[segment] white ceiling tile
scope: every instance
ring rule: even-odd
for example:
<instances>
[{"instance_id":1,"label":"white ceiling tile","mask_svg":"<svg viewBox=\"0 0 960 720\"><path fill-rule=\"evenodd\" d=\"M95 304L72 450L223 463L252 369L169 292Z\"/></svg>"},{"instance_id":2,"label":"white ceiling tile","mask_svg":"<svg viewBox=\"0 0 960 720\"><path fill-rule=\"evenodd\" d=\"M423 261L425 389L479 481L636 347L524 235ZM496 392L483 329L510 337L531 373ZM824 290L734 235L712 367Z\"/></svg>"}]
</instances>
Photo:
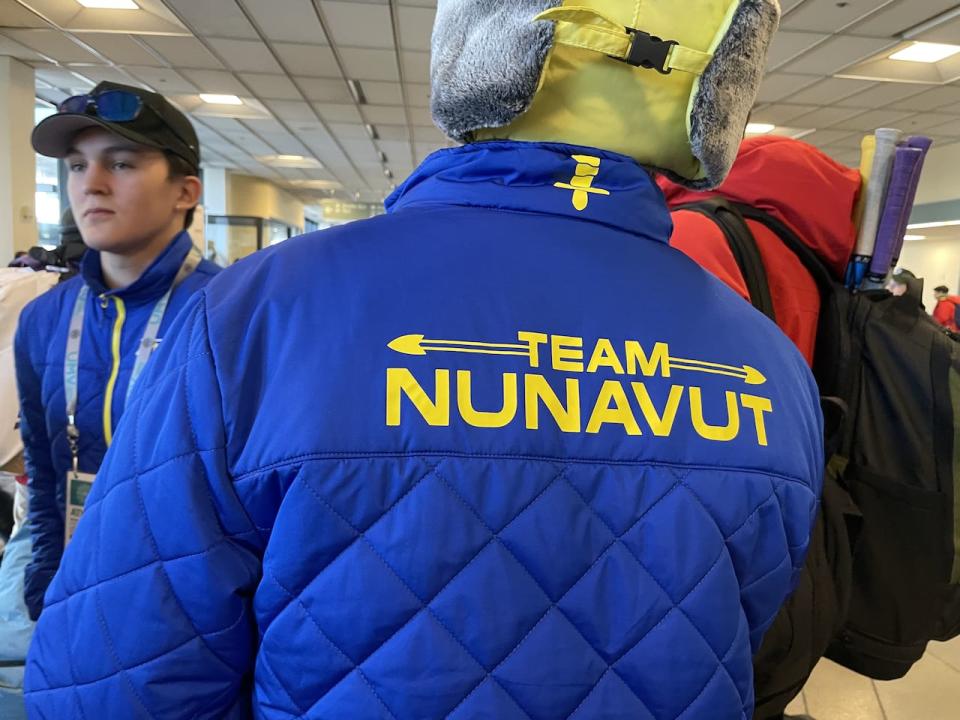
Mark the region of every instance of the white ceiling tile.
<instances>
[{"instance_id":1,"label":"white ceiling tile","mask_svg":"<svg viewBox=\"0 0 960 720\"><path fill-rule=\"evenodd\" d=\"M193 37L166 36L141 36L141 40L158 52L173 66L187 68L218 70L224 67L206 48L203 44Z\"/></svg>"},{"instance_id":2,"label":"white ceiling tile","mask_svg":"<svg viewBox=\"0 0 960 720\"><path fill-rule=\"evenodd\" d=\"M916 114L906 111L897 111L884 109L870 111L835 124L836 129L844 129L859 130L868 132L883 127L902 129L900 122Z\"/></svg>"},{"instance_id":3,"label":"white ceiling tile","mask_svg":"<svg viewBox=\"0 0 960 720\"><path fill-rule=\"evenodd\" d=\"M215 37L249 39L253 40L259 37L234 0L165 0L166 4L178 14L194 33L202 37Z\"/></svg>"},{"instance_id":4,"label":"white ceiling tile","mask_svg":"<svg viewBox=\"0 0 960 720\"><path fill-rule=\"evenodd\" d=\"M375 124L382 124L402 125L406 123L406 114L404 108L399 106L364 105L362 108L363 115L368 122Z\"/></svg>"},{"instance_id":5,"label":"white ceiling tile","mask_svg":"<svg viewBox=\"0 0 960 720\"><path fill-rule=\"evenodd\" d=\"M952 106L960 106L960 86L944 86L927 90L906 100L891 103L891 108L902 110L914 110L920 112L926 112Z\"/></svg>"},{"instance_id":6,"label":"white ceiling tile","mask_svg":"<svg viewBox=\"0 0 960 720\"><path fill-rule=\"evenodd\" d=\"M875 3L884 6L880 9L852 27L850 31L860 35L865 35L877 37L889 37L900 36L903 32L956 6L956 0L898 0L892 3Z\"/></svg>"},{"instance_id":7,"label":"white ceiling tile","mask_svg":"<svg viewBox=\"0 0 960 720\"><path fill-rule=\"evenodd\" d=\"M278 11L277 0L244 0L244 5L252 16L255 22L268 39L275 42L285 42L328 45L311 0L283 0L282 11Z\"/></svg>"},{"instance_id":8,"label":"white ceiling tile","mask_svg":"<svg viewBox=\"0 0 960 720\"><path fill-rule=\"evenodd\" d=\"M339 46L346 47L393 49L394 45L392 25L389 6L382 4L372 4L360 2L348 2L328 0L321 0L321 6L334 42Z\"/></svg>"},{"instance_id":9,"label":"white ceiling tile","mask_svg":"<svg viewBox=\"0 0 960 720\"><path fill-rule=\"evenodd\" d=\"M808 0L786 15L781 22L781 27L786 30L831 33L837 32L874 12L880 3L875 0L859 0L851 2L838 2L834 0Z\"/></svg>"},{"instance_id":10,"label":"white ceiling tile","mask_svg":"<svg viewBox=\"0 0 960 720\"><path fill-rule=\"evenodd\" d=\"M883 38L879 39L845 35L839 35L833 37L814 48L799 58L785 65L782 69L788 72L797 73L830 75L852 65L896 44L893 40Z\"/></svg>"},{"instance_id":11,"label":"white ceiling tile","mask_svg":"<svg viewBox=\"0 0 960 720\"><path fill-rule=\"evenodd\" d=\"M791 124L806 128L821 128L830 127L842 121L850 118L861 113L863 109L855 108L833 107L821 107L814 111L791 119Z\"/></svg>"},{"instance_id":12,"label":"white ceiling tile","mask_svg":"<svg viewBox=\"0 0 960 720\"><path fill-rule=\"evenodd\" d=\"M341 79L332 79L304 77L298 76L294 78L308 100L312 101L338 103L347 103L352 102L352 96L345 82Z\"/></svg>"},{"instance_id":13,"label":"white ceiling tile","mask_svg":"<svg viewBox=\"0 0 960 720\"><path fill-rule=\"evenodd\" d=\"M166 68L140 67L128 67L128 71L141 81L147 84L156 91L166 94L195 94L201 90L189 80L175 70Z\"/></svg>"},{"instance_id":14,"label":"white ceiling tile","mask_svg":"<svg viewBox=\"0 0 960 720\"><path fill-rule=\"evenodd\" d=\"M803 104L828 105L874 86L876 83L871 81L834 78L825 78L816 84L793 95L789 98L790 102Z\"/></svg>"},{"instance_id":15,"label":"white ceiling tile","mask_svg":"<svg viewBox=\"0 0 960 720\"><path fill-rule=\"evenodd\" d=\"M767 103L780 101L793 96L802 89L817 82L818 78L814 76L804 75L795 75L784 73L771 73L766 76L760 88L757 98L757 103Z\"/></svg>"},{"instance_id":16,"label":"white ceiling tile","mask_svg":"<svg viewBox=\"0 0 960 720\"><path fill-rule=\"evenodd\" d=\"M39 17L25 8L14 0L0 0L0 27L5 28L45 28L49 26Z\"/></svg>"},{"instance_id":17,"label":"white ceiling tile","mask_svg":"<svg viewBox=\"0 0 960 720\"><path fill-rule=\"evenodd\" d=\"M447 142L447 139L439 129L432 125L428 126L413 126L413 132L414 140L420 142L442 144Z\"/></svg>"},{"instance_id":18,"label":"white ceiling tile","mask_svg":"<svg viewBox=\"0 0 960 720\"><path fill-rule=\"evenodd\" d=\"M396 61L396 56L393 51L361 48L340 48L340 55L343 61L348 77L363 80L373 80L393 82L399 82L399 73Z\"/></svg>"},{"instance_id":19,"label":"white ceiling tile","mask_svg":"<svg viewBox=\"0 0 960 720\"><path fill-rule=\"evenodd\" d=\"M274 43L273 47L279 57L286 68L292 75L308 77L333 78L340 78L341 74L332 51L329 47L314 45L286 43Z\"/></svg>"},{"instance_id":20,"label":"white ceiling tile","mask_svg":"<svg viewBox=\"0 0 960 720\"><path fill-rule=\"evenodd\" d=\"M410 121L413 125L424 126L428 126L433 124L433 118L429 108L410 107L409 112Z\"/></svg>"},{"instance_id":21,"label":"white ceiling tile","mask_svg":"<svg viewBox=\"0 0 960 720\"><path fill-rule=\"evenodd\" d=\"M18 43L48 56L61 63L75 62L96 63L102 62L100 58L84 49L63 33L53 30L23 30L11 29L4 31L6 35Z\"/></svg>"},{"instance_id":22,"label":"white ceiling tile","mask_svg":"<svg viewBox=\"0 0 960 720\"><path fill-rule=\"evenodd\" d=\"M41 61L42 57L39 53L1 34L0 35L0 56L8 56L27 61Z\"/></svg>"},{"instance_id":23,"label":"white ceiling tile","mask_svg":"<svg viewBox=\"0 0 960 720\"><path fill-rule=\"evenodd\" d=\"M201 93L221 94L231 94L242 96L248 94L245 88L230 72L186 69L181 71L184 76L195 84Z\"/></svg>"},{"instance_id":24,"label":"white ceiling tile","mask_svg":"<svg viewBox=\"0 0 960 720\"><path fill-rule=\"evenodd\" d=\"M768 68L776 68L830 36L828 34L780 31L774 37L768 56Z\"/></svg>"},{"instance_id":25,"label":"white ceiling tile","mask_svg":"<svg viewBox=\"0 0 960 720\"><path fill-rule=\"evenodd\" d=\"M429 84L405 83L405 89L407 102L411 107L428 108L430 107L431 88Z\"/></svg>"},{"instance_id":26,"label":"white ceiling tile","mask_svg":"<svg viewBox=\"0 0 960 720\"><path fill-rule=\"evenodd\" d=\"M302 121L307 122L316 121L316 116L313 110L308 103L300 101L280 101L274 100L265 102L272 113L278 117L286 121Z\"/></svg>"},{"instance_id":27,"label":"white ceiling tile","mask_svg":"<svg viewBox=\"0 0 960 720\"><path fill-rule=\"evenodd\" d=\"M400 45L403 50L431 51L431 36L435 13L435 8L425 7L427 8L399 6L398 11L398 17L400 32Z\"/></svg>"},{"instance_id":28,"label":"white ceiling tile","mask_svg":"<svg viewBox=\"0 0 960 720\"><path fill-rule=\"evenodd\" d=\"M283 72L266 45L258 40L246 40L209 38L208 41L213 50L225 61L229 68L235 71L248 72L271 73L279 74Z\"/></svg>"},{"instance_id":29,"label":"white ceiling tile","mask_svg":"<svg viewBox=\"0 0 960 720\"><path fill-rule=\"evenodd\" d=\"M356 139L349 139L347 140L341 140L341 145L345 151L355 164L361 165L366 164L375 164L379 166L379 157L373 143L368 140Z\"/></svg>"},{"instance_id":30,"label":"white ceiling tile","mask_svg":"<svg viewBox=\"0 0 960 720\"><path fill-rule=\"evenodd\" d=\"M402 51L401 58L405 82L422 83L430 83L430 54L422 52Z\"/></svg>"},{"instance_id":31,"label":"white ceiling tile","mask_svg":"<svg viewBox=\"0 0 960 720\"><path fill-rule=\"evenodd\" d=\"M288 76L279 74L240 73L239 77L260 99L290 100L301 100L302 96Z\"/></svg>"},{"instance_id":32,"label":"white ceiling tile","mask_svg":"<svg viewBox=\"0 0 960 720\"><path fill-rule=\"evenodd\" d=\"M379 124L377 129L380 141L393 142L400 141L410 143L410 131L407 125L399 125Z\"/></svg>"},{"instance_id":33,"label":"white ceiling tile","mask_svg":"<svg viewBox=\"0 0 960 720\"><path fill-rule=\"evenodd\" d=\"M352 140L369 139L369 135L362 124L352 123L328 123L329 127L331 131L338 140Z\"/></svg>"},{"instance_id":34,"label":"white ceiling tile","mask_svg":"<svg viewBox=\"0 0 960 720\"><path fill-rule=\"evenodd\" d=\"M319 103L314 105L315 109L320 115L324 121L338 123L352 123L363 124L363 120L356 105L350 104Z\"/></svg>"},{"instance_id":35,"label":"white ceiling tile","mask_svg":"<svg viewBox=\"0 0 960 720\"><path fill-rule=\"evenodd\" d=\"M112 62L121 65L133 65L162 67L164 63L148 50L133 40L129 35L109 33L83 33L77 35L78 39L92 47Z\"/></svg>"},{"instance_id":36,"label":"white ceiling tile","mask_svg":"<svg viewBox=\"0 0 960 720\"><path fill-rule=\"evenodd\" d=\"M926 86L914 84L881 82L873 87L862 92L837 100L836 104L847 107L856 107L868 109L875 109L887 106L894 102L904 100L925 92Z\"/></svg>"},{"instance_id":37,"label":"white ceiling tile","mask_svg":"<svg viewBox=\"0 0 960 720\"><path fill-rule=\"evenodd\" d=\"M770 123L776 125L787 125L795 118L819 109L817 106L809 105L799 105L783 103L768 105L756 108L752 116L752 121L760 123Z\"/></svg>"},{"instance_id":38,"label":"white ceiling tile","mask_svg":"<svg viewBox=\"0 0 960 720\"><path fill-rule=\"evenodd\" d=\"M398 83L379 82L367 80L368 81L359 81L366 99L368 103L379 105L403 105L401 89Z\"/></svg>"},{"instance_id":39,"label":"white ceiling tile","mask_svg":"<svg viewBox=\"0 0 960 720\"><path fill-rule=\"evenodd\" d=\"M277 153L282 154L302 154L309 155L308 149L296 138L288 133L263 133L262 136L266 142L276 149Z\"/></svg>"},{"instance_id":40,"label":"white ceiling tile","mask_svg":"<svg viewBox=\"0 0 960 720\"><path fill-rule=\"evenodd\" d=\"M822 129L802 138L804 141L819 147L830 145L851 137L855 138L858 144L860 141L861 135L855 132L844 130Z\"/></svg>"}]
</instances>

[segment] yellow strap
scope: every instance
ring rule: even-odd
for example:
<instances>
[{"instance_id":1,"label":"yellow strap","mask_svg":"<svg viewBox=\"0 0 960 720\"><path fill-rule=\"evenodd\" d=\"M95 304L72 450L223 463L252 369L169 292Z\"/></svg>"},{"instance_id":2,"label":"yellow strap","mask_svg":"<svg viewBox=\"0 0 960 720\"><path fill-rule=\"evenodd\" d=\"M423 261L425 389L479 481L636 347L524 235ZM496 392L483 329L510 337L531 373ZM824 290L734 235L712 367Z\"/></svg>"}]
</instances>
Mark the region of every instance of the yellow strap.
<instances>
[{"instance_id":1,"label":"yellow strap","mask_svg":"<svg viewBox=\"0 0 960 720\"><path fill-rule=\"evenodd\" d=\"M628 57L633 39L632 35L608 16L592 8L577 6L563 6L548 10L538 15L535 19L556 22L555 41L563 45L585 49L624 60ZM713 55L680 45L674 45L668 54L665 69L685 72L699 75L703 74Z\"/></svg>"}]
</instances>

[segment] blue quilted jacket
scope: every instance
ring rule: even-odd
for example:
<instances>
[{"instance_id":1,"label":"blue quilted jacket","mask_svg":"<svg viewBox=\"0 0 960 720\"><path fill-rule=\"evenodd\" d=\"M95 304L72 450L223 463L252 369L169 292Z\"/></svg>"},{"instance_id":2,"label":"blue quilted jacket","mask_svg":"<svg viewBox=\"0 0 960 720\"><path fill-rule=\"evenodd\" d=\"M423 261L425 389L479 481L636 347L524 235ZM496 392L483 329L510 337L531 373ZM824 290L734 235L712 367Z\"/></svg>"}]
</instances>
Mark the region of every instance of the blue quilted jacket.
<instances>
[{"instance_id":1,"label":"blue quilted jacket","mask_svg":"<svg viewBox=\"0 0 960 720\"><path fill-rule=\"evenodd\" d=\"M496 142L443 151L430 157L390 199L386 216L300 238L245 260L213 280L181 315L176 339L164 344L139 385L53 584L28 661L27 700L32 718L350 720L743 719L752 711L751 656L802 565L821 485L821 426L816 389L803 359L775 326L667 244L671 220L648 173L628 158L583 147Z\"/></svg>"},{"instance_id":2,"label":"blue quilted jacket","mask_svg":"<svg viewBox=\"0 0 960 720\"><path fill-rule=\"evenodd\" d=\"M30 500L29 521L33 538L32 559L26 570L26 604L35 619L42 608L44 593L58 567L63 550L66 474L72 463L66 435L67 420L64 387L64 360L68 331L76 297L84 283L91 288L85 314L79 362L77 423L80 435L80 471L96 472L107 450L107 425L111 434L123 412L136 351L153 307L171 284L193 243L186 232L179 234L137 281L125 289L111 291L102 282L99 252L88 250L81 264L81 274L61 284L28 305L21 314L15 346L18 385L21 402L21 430L25 448ZM161 339L188 298L209 281L219 268L206 260L173 291L161 329Z\"/></svg>"}]
</instances>

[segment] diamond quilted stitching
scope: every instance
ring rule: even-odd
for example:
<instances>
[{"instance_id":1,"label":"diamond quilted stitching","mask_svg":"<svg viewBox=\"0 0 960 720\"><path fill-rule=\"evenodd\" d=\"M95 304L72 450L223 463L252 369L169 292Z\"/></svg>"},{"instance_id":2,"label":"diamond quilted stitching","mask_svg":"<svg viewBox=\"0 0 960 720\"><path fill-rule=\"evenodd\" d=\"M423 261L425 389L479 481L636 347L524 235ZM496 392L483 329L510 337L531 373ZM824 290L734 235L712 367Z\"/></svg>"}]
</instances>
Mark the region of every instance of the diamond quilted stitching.
<instances>
[{"instance_id":1,"label":"diamond quilted stitching","mask_svg":"<svg viewBox=\"0 0 960 720\"><path fill-rule=\"evenodd\" d=\"M744 703L728 674L718 670L712 677L700 693L676 720L698 720L702 718L718 718L718 708L730 708L743 707ZM729 720L746 720L745 716L742 711L738 715L729 716ZM727 720L727 715L722 719Z\"/></svg>"},{"instance_id":2,"label":"diamond quilted stitching","mask_svg":"<svg viewBox=\"0 0 960 720\"><path fill-rule=\"evenodd\" d=\"M492 536L474 513L434 473L420 483L367 532L366 537L387 563L424 602L431 598L473 558Z\"/></svg>"},{"instance_id":3,"label":"diamond quilted stitching","mask_svg":"<svg viewBox=\"0 0 960 720\"><path fill-rule=\"evenodd\" d=\"M306 610L330 640L355 662L361 661L414 615L423 606L419 601L365 541L361 540L344 552L305 589L301 596Z\"/></svg>"},{"instance_id":4,"label":"diamond quilted stitching","mask_svg":"<svg viewBox=\"0 0 960 720\"><path fill-rule=\"evenodd\" d=\"M271 625L263 637L258 660L266 656L272 666L282 668L286 691L295 703L305 706L329 690L354 668L353 664L327 637L298 601L294 601Z\"/></svg>"},{"instance_id":5,"label":"diamond quilted stitching","mask_svg":"<svg viewBox=\"0 0 960 720\"><path fill-rule=\"evenodd\" d=\"M643 637L673 607L672 603L649 574L620 543L615 543L560 602L558 606L597 652L608 662L613 662Z\"/></svg>"},{"instance_id":6,"label":"diamond quilted stitching","mask_svg":"<svg viewBox=\"0 0 960 720\"><path fill-rule=\"evenodd\" d=\"M507 547L555 602L560 598L614 540L611 532L567 482L556 482L545 491L500 534Z\"/></svg>"},{"instance_id":7,"label":"diamond quilted stitching","mask_svg":"<svg viewBox=\"0 0 960 720\"><path fill-rule=\"evenodd\" d=\"M700 581L716 559L716 553L704 550L722 547L723 537L702 506L681 488L665 497L633 528L623 536L623 542L653 576L674 602L678 602Z\"/></svg>"},{"instance_id":8,"label":"diamond quilted stitching","mask_svg":"<svg viewBox=\"0 0 960 720\"><path fill-rule=\"evenodd\" d=\"M773 481L770 477L757 473L714 470L698 470L689 471L683 481L684 485L703 505L724 536L728 537L738 529L744 522L771 494Z\"/></svg>"},{"instance_id":9,"label":"diamond quilted stitching","mask_svg":"<svg viewBox=\"0 0 960 720\"><path fill-rule=\"evenodd\" d=\"M488 669L499 663L539 620L550 605L550 600L508 551L497 541L487 546L438 596L430 606L440 620L467 648L476 659ZM492 623L479 623L476 618L485 616L497 619Z\"/></svg>"},{"instance_id":10,"label":"diamond quilted stitching","mask_svg":"<svg viewBox=\"0 0 960 720\"><path fill-rule=\"evenodd\" d=\"M455 458L446 460L438 472L475 511L493 532L499 532L511 521L553 481L561 470L559 465L542 461L514 459L506 466L503 461L484 458L469 459Z\"/></svg>"},{"instance_id":11,"label":"diamond quilted stitching","mask_svg":"<svg viewBox=\"0 0 960 720\"><path fill-rule=\"evenodd\" d=\"M740 602L740 588L728 555L724 551L716 563L703 579L682 602L679 606L713 649L718 656L727 650L736 634L738 626L744 619L742 608Z\"/></svg>"},{"instance_id":12,"label":"diamond quilted stitching","mask_svg":"<svg viewBox=\"0 0 960 720\"><path fill-rule=\"evenodd\" d=\"M569 720L656 720L649 710L618 675L611 669L606 672L594 689L575 711L570 716Z\"/></svg>"},{"instance_id":13,"label":"diamond quilted stitching","mask_svg":"<svg viewBox=\"0 0 960 720\"><path fill-rule=\"evenodd\" d=\"M487 678L457 707L447 716L447 720L530 720L529 716L513 700L493 678Z\"/></svg>"},{"instance_id":14,"label":"diamond quilted stitching","mask_svg":"<svg viewBox=\"0 0 960 720\"><path fill-rule=\"evenodd\" d=\"M310 483L348 523L363 532L379 519L414 486L431 472L435 461L417 457L391 457L387 458L365 458L362 463L355 460L333 461L320 461L316 463L317 469L309 472Z\"/></svg>"},{"instance_id":15,"label":"diamond quilted stitching","mask_svg":"<svg viewBox=\"0 0 960 720\"><path fill-rule=\"evenodd\" d=\"M785 558L790 559L789 551L783 529L782 513L775 496L771 495L747 519L745 523L728 538L727 543L734 565L737 569L741 584L745 587L759 580L779 565ZM772 532L775 527L780 532Z\"/></svg>"},{"instance_id":16,"label":"diamond quilted stitching","mask_svg":"<svg viewBox=\"0 0 960 720\"><path fill-rule=\"evenodd\" d=\"M268 625L275 614L284 606L290 595L296 595L324 568L358 536L356 531L336 513L309 484L309 478L302 473L290 487L280 510L275 527L263 558L264 574L275 578L276 585L271 581L261 584L255 599L255 606L261 626Z\"/></svg>"},{"instance_id":17,"label":"diamond quilted stitching","mask_svg":"<svg viewBox=\"0 0 960 720\"><path fill-rule=\"evenodd\" d=\"M517 647L513 653L493 672L493 676L527 713L534 720L554 720L567 717L589 693L607 668L606 664L561 612L555 609L550 611Z\"/></svg>"},{"instance_id":18,"label":"diamond quilted stitching","mask_svg":"<svg viewBox=\"0 0 960 720\"><path fill-rule=\"evenodd\" d=\"M396 716L385 706L361 671L355 670L343 680L306 712L301 716L306 720L389 720L407 720Z\"/></svg>"},{"instance_id":19,"label":"diamond quilted stitching","mask_svg":"<svg viewBox=\"0 0 960 720\"><path fill-rule=\"evenodd\" d=\"M485 671L428 611L418 615L363 664L362 669L375 691L398 720L423 720L442 717L456 706L485 676ZM416 678L416 682L410 682L410 678Z\"/></svg>"},{"instance_id":20,"label":"diamond quilted stitching","mask_svg":"<svg viewBox=\"0 0 960 720\"><path fill-rule=\"evenodd\" d=\"M677 484L679 477L661 467L625 465L615 466L584 464L576 464L566 468L565 477L581 496L604 520L614 533L622 535L643 515Z\"/></svg>"},{"instance_id":21,"label":"diamond quilted stitching","mask_svg":"<svg viewBox=\"0 0 960 720\"><path fill-rule=\"evenodd\" d=\"M718 670L718 664L714 652L682 612L675 609L667 616L613 667L656 718L675 718L689 705L699 691ZM679 694L678 689L686 689L688 693Z\"/></svg>"}]
</instances>

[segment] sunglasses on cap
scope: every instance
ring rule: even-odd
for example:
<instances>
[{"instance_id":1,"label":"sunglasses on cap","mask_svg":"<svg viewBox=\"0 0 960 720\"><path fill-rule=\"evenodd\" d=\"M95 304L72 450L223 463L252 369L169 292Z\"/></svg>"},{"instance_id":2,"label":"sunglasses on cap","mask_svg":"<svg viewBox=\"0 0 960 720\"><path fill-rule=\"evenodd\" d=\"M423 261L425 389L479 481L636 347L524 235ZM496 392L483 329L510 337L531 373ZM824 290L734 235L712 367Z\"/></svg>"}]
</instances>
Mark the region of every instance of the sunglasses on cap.
<instances>
[{"instance_id":1,"label":"sunglasses on cap","mask_svg":"<svg viewBox=\"0 0 960 720\"><path fill-rule=\"evenodd\" d=\"M134 93L121 90L107 90L94 95L88 94L73 96L64 100L58 107L59 113L82 114L92 114L108 122L131 122L139 117L144 107L142 99Z\"/></svg>"}]
</instances>

